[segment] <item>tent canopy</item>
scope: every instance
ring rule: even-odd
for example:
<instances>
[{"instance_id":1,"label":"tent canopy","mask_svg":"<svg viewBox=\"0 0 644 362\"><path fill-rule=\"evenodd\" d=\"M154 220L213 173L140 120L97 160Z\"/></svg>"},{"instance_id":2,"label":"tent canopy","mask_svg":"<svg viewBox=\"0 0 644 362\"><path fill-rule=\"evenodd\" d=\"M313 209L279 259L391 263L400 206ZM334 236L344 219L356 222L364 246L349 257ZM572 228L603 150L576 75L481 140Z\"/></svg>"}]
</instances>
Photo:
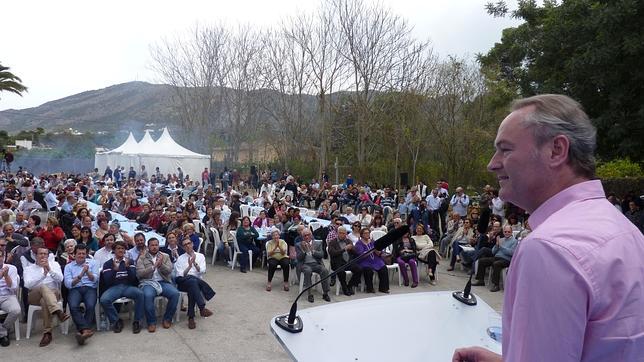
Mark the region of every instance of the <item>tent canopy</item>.
<instances>
[{"instance_id":1,"label":"tent canopy","mask_svg":"<svg viewBox=\"0 0 644 362\"><path fill-rule=\"evenodd\" d=\"M138 171L141 165L145 165L149 171L149 175L153 174L157 166L162 174L177 173L177 169L181 168L184 174L195 180L200 180L200 174L205 168L210 166L210 156L196 153L178 144L170 135L168 129L164 127L162 134L156 142L147 130L141 140L137 143L131 132L126 140L121 146L106 152L97 152L95 156L95 167L102 171L108 166L114 168L118 166L131 167Z\"/></svg>"}]
</instances>

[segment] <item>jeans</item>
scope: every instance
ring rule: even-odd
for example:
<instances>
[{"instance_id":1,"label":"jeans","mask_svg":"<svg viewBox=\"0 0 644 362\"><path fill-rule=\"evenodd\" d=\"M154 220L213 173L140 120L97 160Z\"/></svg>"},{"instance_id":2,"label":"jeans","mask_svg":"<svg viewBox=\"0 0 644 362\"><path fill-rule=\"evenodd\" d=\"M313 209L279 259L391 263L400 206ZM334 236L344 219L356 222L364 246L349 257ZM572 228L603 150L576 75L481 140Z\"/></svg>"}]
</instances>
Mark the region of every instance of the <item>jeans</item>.
<instances>
[{"instance_id":1,"label":"jeans","mask_svg":"<svg viewBox=\"0 0 644 362\"><path fill-rule=\"evenodd\" d=\"M79 287L76 287L68 290L68 303L70 308L71 316L77 329L79 332L85 329L90 329L94 321L96 302L97 304L97 290L98 289L86 286ZM85 307L84 315L81 311L80 306L82 302Z\"/></svg>"},{"instance_id":2,"label":"jeans","mask_svg":"<svg viewBox=\"0 0 644 362\"><path fill-rule=\"evenodd\" d=\"M160 296L167 298L168 303L162 320L171 322L176 310L179 301L180 293L172 284L161 280L159 283L162 289ZM157 296L156 290L152 286L144 285L142 289L144 296L145 313L146 319L148 325L155 325L157 321L156 318L155 299Z\"/></svg>"},{"instance_id":3,"label":"jeans","mask_svg":"<svg viewBox=\"0 0 644 362\"><path fill-rule=\"evenodd\" d=\"M122 297L124 297L134 300L135 306L134 321L141 321L144 313L144 296L142 291L137 287L125 284L118 284L110 287L104 292L100 298L100 302L110 323L113 324L120 318L114 306L113 302Z\"/></svg>"},{"instance_id":4,"label":"jeans","mask_svg":"<svg viewBox=\"0 0 644 362\"><path fill-rule=\"evenodd\" d=\"M248 252L248 250L252 250L253 254L253 258L256 258L259 254L259 249L256 245L252 244L247 244L239 243L239 249L241 253L239 257L239 259L240 269L244 270L248 268L250 264L249 263L254 261L249 261Z\"/></svg>"},{"instance_id":5,"label":"jeans","mask_svg":"<svg viewBox=\"0 0 644 362\"><path fill-rule=\"evenodd\" d=\"M204 281L192 275L189 275L185 277L177 277L176 280L177 286L179 291L186 292L188 295L188 310L187 312L188 318L195 318L195 306L196 304L201 311L205 307L206 301L212 299L216 292Z\"/></svg>"}]
</instances>

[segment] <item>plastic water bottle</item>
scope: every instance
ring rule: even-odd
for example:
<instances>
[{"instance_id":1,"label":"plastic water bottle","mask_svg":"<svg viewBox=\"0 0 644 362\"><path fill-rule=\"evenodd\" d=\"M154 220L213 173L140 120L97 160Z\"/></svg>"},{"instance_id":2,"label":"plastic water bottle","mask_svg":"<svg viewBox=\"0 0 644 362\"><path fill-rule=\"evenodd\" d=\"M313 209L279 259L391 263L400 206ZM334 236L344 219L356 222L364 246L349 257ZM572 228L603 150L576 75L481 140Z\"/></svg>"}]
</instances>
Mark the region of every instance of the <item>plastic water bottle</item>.
<instances>
[{"instance_id":1,"label":"plastic water bottle","mask_svg":"<svg viewBox=\"0 0 644 362\"><path fill-rule=\"evenodd\" d=\"M101 314L100 319L99 326L99 330L102 331L108 330L107 329L107 322L106 318L104 314Z\"/></svg>"}]
</instances>

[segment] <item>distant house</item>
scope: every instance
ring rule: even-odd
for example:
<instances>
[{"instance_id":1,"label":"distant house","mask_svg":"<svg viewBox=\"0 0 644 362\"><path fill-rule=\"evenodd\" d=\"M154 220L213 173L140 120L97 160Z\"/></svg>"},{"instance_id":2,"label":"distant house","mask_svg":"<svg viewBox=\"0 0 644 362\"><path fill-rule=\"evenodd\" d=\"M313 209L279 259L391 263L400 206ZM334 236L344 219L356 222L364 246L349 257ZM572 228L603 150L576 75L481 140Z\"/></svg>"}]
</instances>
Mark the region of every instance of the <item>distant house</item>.
<instances>
[{"instance_id":1,"label":"distant house","mask_svg":"<svg viewBox=\"0 0 644 362\"><path fill-rule=\"evenodd\" d=\"M33 141L31 140L16 140L15 143L16 148L22 147L28 150L31 150L33 147Z\"/></svg>"}]
</instances>

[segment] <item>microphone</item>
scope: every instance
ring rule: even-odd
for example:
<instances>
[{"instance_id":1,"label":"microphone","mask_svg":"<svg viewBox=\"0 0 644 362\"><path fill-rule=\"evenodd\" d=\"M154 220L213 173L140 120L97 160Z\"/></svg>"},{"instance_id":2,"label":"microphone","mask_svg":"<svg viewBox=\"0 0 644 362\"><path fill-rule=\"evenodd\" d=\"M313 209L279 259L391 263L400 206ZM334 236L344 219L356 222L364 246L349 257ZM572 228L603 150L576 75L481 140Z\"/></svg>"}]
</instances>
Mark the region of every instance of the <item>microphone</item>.
<instances>
[{"instance_id":1,"label":"microphone","mask_svg":"<svg viewBox=\"0 0 644 362\"><path fill-rule=\"evenodd\" d=\"M409 231L409 227L407 225L403 225L392 230L379 239L374 241L374 247L365 253L356 258L351 260L323 278L304 289L298 295L292 305L288 315L282 315L275 318L275 323L281 328L291 333L298 333L302 331L303 327L301 319L297 314L297 300L306 292L317 285L358 262L363 259L372 254L377 250L381 251L401 238Z\"/></svg>"},{"instance_id":2,"label":"microphone","mask_svg":"<svg viewBox=\"0 0 644 362\"><path fill-rule=\"evenodd\" d=\"M470 293L471 289L471 280L473 275L474 274L470 273L468 282L467 283L463 291L456 291L452 293L453 297L463 303L468 305L473 306L477 304L477 300L475 296L474 295Z\"/></svg>"}]
</instances>

